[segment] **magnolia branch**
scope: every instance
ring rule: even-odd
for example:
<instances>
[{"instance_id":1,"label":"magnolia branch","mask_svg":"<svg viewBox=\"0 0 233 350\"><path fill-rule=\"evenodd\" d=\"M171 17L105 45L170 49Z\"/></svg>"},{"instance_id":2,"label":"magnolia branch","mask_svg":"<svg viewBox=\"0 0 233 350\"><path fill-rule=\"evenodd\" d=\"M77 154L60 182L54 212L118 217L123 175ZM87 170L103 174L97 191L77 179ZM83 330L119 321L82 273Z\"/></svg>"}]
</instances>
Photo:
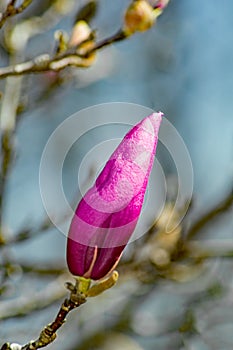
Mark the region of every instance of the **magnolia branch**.
<instances>
[{"instance_id":1,"label":"magnolia branch","mask_svg":"<svg viewBox=\"0 0 233 350\"><path fill-rule=\"evenodd\" d=\"M52 56L52 57L48 54L44 54L37 57L29 61L6 67L0 69L0 78L4 78L10 76L15 76L32 73L41 73L51 71L57 72L69 66L77 67L82 68L86 68L90 66L93 62L94 54L95 51L100 49L117 41L124 40L127 36L121 31L114 35L98 43L92 45L90 49L88 49L84 52L82 54L78 53L78 48L73 49L69 49L65 52L61 54Z\"/></svg>"},{"instance_id":2,"label":"magnolia branch","mask_svg":"<svg viewBox=\"0 0 233 350\"><path fill-rule=\"evenodd\" d=\"M104 47L125 39L137 32L142 32L148 30L156 21L158 16L160 16L167 5L169 1L157 1L154 7L150 6L145 0L138 0L133 2L132 2L126 11L124 18L124 25L118 32L111 36L98 42L94 42L94 34L90 29L89 38L87 35L82 40L74 35L69 38L69 42L66 42L66 38L61 31L56 33L58 37L58 46L57 51L54 55L44 54L38 56L28 61L6 67L0 68L0 78L4 78L10 76L17 76L32 73L41 73L49 71L57 72L69 66L84 68L88 68L93 64L96 52ZM77 31L76 24L73 29L73 34ZM84 21L79 21L78 24ZM86 27L86 33L88 30Z\"/></svg>"},{"instance_id":3,"label":"magnolia branch","mask_svg":"<svg viewBox=\"0 0 233 350\"><path fill-rule=\"evenodd\" d=\"M195 235L199 233L199 231L213 219L220 215L221 214L227 211L232 207L233 203L233 189L222 201L218 203L211 209L206 213L200 217L197 221L193 223L188 232L186 238L187 240L191 240Z\"/></svg>"},{"instance_id":4,"label":"magnolia branch","mask_svg":"<svg viewBox=\"0 0 233 350\"><path fill-rule=\"evenodd\" d=\"M77 278L75 284L69 283L71 282L66 283L66 287L70 292L70 296L64 300L53 322L47 325L41 332L37 340L31 341L23 346L18 346L18 349L23 350L35 350L44 347L53 342L56 338L56 334L57 332L65 322L68 314L73 310L85 303L87 297L95 297L116 284L118 277L118 273L114 270L111 275L107 278L91 286L91 279L86 279L81 277ZM4 343L0 350L12 350L11 343Z\"/></svg>"},{"instance_id":5,"label":"magnolia branch","mask_svg":"<svg viewBox=\"0 0 233 350\"><path fill-rule=\"evenodd\" d=\"M3 203L3 199L5 190L6 180L10 169L11 161L12 163L13 151L12 145L13 141L13 133L10 131L6 131L2 134L1 141L1 147L2 159L0 175L0 226L1 228L2 219ZM1 246L2 236L2 232L0 232L0 244Z\"/></svg>"},{"instance_id":6,"label":"magnolia branch","mask_svg":"<svg viewBox=\"0 0 233 350\"><path fill-rule=\"evenodd\" d=\"M86 302L86 299L81 294L79 295L74 292L76 291L72 292L70 298L64 300L54 321L43 329L38 339L34 341L32 341L25 345L20 349L25 350L27 350L38 349L47 345L54 341L56 337L56 333L58 330L64 323L69 312Z\"/></svg>"},{"instance_id":7,"label":"magnolia branch","mask_svg":"<svg viewBox=\"0 0 233 350\"><path fill-rule=\"evenodd\" d=\"M32 0L24 0L20 6L18 7L15 6L16 0L11 0L7 6L6 10L1 14L0 15L0 28L4 25L7 19L23 12L32 2Z\"/></svg>"},{"instance_id":8,"label":"magnolia branch","mask_svg":"<svg viewBox=\"0 0 233 350\"><path fill-rule=\"evenodd\" d=\"M65 299L58 312L56 316L54 321L46 326L41 332L37 340L31 341L23 346L18 346L22 350L35 350L46 346L55 340L57 331L64 323L69 312L86 302L85 296L78 292L77 288L74 285L69 298ZM8 350L12 349L12 348L10 343L6 343L2 346L1 350Z\"/></svg>"},{"instance_id":9,"label":"magnolia branch","mask_svg":"<svg viewBox=\"0 0 233 350\"><path fill-rule=\"evenodd\" d=\"M30 291L31 295L23 295L18 298L14 300L6 300L1 302L0 309L0 320L17 317L21 317L37 310L43 309L64 297L67 291L64 288L64 284L68 277L69 277L67 273L62 274L51 282L47 284L47 285L43 290L39 291L36 290Z\"/></svg>"}]
</instances>

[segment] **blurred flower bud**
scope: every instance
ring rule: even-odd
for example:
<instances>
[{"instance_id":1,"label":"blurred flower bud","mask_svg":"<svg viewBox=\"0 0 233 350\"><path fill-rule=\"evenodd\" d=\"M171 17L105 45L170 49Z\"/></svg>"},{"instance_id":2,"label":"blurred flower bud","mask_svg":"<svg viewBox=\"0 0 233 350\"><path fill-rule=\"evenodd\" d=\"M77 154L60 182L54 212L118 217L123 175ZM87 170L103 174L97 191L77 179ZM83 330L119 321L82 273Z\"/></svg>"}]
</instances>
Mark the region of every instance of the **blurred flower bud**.
<instances>
[{"instance_id":1,"label":"blurred flower bud","mask_svg":"<svg viewBox=\"0 0 233 350\"><path fill-rule=\"evenodd\" d=\"M84 20L80 20L74 25L69 43L69 46L72 47L77 46L84 41L85 41L89 38L92 31L89 25Z\"/></svg>"},{"instance_id":2,"label":"blurred flower bud","mask_svg":"<svg viewBox=\"0 0 233 350\"><path fill-rule=\"evenodd\" d=\"M156 221L155 226L157 230L156 235L152 236L150 240L150 260L158 267L164 268L170 264L172 254L175 253L181 237L182 228L179 224L180 213L174 211L174 205L171 203L166 203L163 211L160 217ZM167 224L170 220L172 230L168 232L167 229Z\"/></svg>"},{"instance_id":3,"label":"blurred flower bud","mask_svg":"<svg viewBox=\"0 0 233 350\"><path fill-rule=\"evenodd\" d=\"M152 263L156 265L156 267L161 268L167 267L170 263L170 254L164 249L157 247L152 247L154 248L153 250L151 249L150 255L150 259Z\"/></svg>"},{"instance_id":4,"label":"blurred flower bud","mask_svg":"<svg viewBox=\"0 0 233 350\"><path fill-rule=\"evenodd\" d=\"M124 30L126 34L130 35L138 31L145 31L152 27L153 24L155 20L154 11L153 7L146 1L144 0L137 0L130 5L126 11L124 21Z\"/></svg>"},{"instance_id":5,"label":"blurred flower bud","mask_svg":"<svg viewBox=\"0 0 233 350\"><path fill-rule=\"evenodd\" d=\"M54 37L56 41L56 55L58 55L66 51L67 50L68 40L68 36L66 32L59 30L57 30L54 35Z\"/></svg>"},{"instance_id":6,"label":"blurred flower bud","mask_svg":"<svg viewBox=\"0 0 233 350\"><path fill-rule=\"evenodd\" d=\"M113 153L95 182L94 186L86 193L78 205L70 227L67 245L67 261L70 272L75 275L96 280L100 279L109 274L116 266L120 258L124 248L131 236L136 226L141 211L149 177L152 167L157 146L159 129L163 113L159 112L148 116L130 130L117 148Z\"/></svg>"},{"instance_id":7,"label":"blurred flower bud","mask_svg":"<svg viewBox=\"0 0 233 350\"><path fill-rule=\"evenodd\" d=\"M168 278L178 282L189 282L199 277L205 270L205 265L203 265L200 261L199 263L193 264L192 265L187 263L186 264L182 263L173 263L170 267L166 272L165 276Z\"/></svg>"},{"instance_id":8,"label":"blurred flower bud","mask_svg":"<svg viewBox=\"0 0 233 350\"><path fill-rule=\"evenodd\" d=\"M157 8L164 9L168 4L170 0L159 0L156 5Z\"/></svg>"}]
</instances>

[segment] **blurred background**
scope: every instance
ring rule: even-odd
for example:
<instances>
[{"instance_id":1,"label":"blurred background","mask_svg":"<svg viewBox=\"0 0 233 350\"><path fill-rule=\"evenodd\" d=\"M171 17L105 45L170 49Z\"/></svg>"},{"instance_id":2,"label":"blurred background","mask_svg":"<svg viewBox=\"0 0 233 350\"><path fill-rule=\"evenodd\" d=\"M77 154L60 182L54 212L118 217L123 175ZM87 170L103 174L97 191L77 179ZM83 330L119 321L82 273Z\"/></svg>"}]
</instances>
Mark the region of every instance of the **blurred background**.
<instances>
[{"instance_id":1,"label":"blurred background","mask_svg":"<svg viewBox=\"0 0 233 350\"><path fill-rule=\"evenodd\" d=\"M37 337L41 329L52 320L67 292L64 287L64 282L73 279L66 270L65 255L66 238L47 219L40 194L39 181L39 166L42 153L49 137L59 124L72 114L96 104L111 102L127 102L139 104L155 110L161 110L182 136L191 156L194 174L194 189L192 202L187 215L170 239L163 235L164 223L173 203L173 194L176 190L176 170L173 163L162 151L158 154L168 183L167 203L160 219L142 242L131 244L119 268L120 278L118 285L100 296L89 300L84 306L70 314L55 343L49 345L50 349L78 350L83 349L144 349L148 350L189 349L205 350L212 349L233 350L233 218L232 214L233 132L232 98L233 88L233 48L231 44L233 32L233 4L231 0L193 1L171 0L153 28L98 51L96 62L88 69L68 68L58 73L50 72L0 80L2 115L9 115L15 107L17 118L17 126L10 145L13 154L2 193L0 256L0 345L6 341L24 344ZM88 1L35 1L21 14L10 18L1 29L0 67L30 59L43 53L53 53L55 49L54 32L61 29L70 35L78 12ZM95 30L98 40L111 36L122 26L124 13L130 2L125 0L112 1L98 0L97 10L90 22L91 28ZM77 180L73 165L78 157L83 157L82 148L76 148L66 161L63 175L64 189L70 201L76 200ZM96 130L96 139L101 132L114 137L114 130L101 129ZM92 178L98 169L90 169L87 179ZM118 128L116 137L124 136L125 130ZM0 11L4 11L7 1L2 1ZM7 86L11 88L11 98L7 98ZM5 149L2 145L1 159L3 163ZM69 136L65 134L61 146ZM177 213L176 221L182 213Z\"/></svg>"}]
</instances>

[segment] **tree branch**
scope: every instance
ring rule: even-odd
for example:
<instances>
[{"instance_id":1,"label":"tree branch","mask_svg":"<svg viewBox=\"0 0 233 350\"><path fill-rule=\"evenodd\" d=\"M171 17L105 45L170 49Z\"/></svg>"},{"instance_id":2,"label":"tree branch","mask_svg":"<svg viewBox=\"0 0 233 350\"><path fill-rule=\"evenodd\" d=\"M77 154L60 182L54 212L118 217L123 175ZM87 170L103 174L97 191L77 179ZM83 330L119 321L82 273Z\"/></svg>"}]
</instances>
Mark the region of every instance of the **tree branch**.
<instances>
[{"instance_id":1,"label":"tree branch","mask_svg":"<svg viewBox=\"0 0 233 350\"><path fill-rule=\"evenodd\" d=\"M50 324L45 327L40 334L39 338L37 340L30 342L22 347L21 349L24 350L29 350L38 349L46 346L52 342L56 339L56 333L66 320L66 316L67 316L69 312L83 304L86 300L82 297L80 295L80 298L74 299L70 298L65 300L62 305L54 321Z\"/></svg>"},{"instance_id":2,"label":"tree branch","mask_svg":"<svg viewBox=\"0 0 233 350\"><path fill-rule=\"evenodd\" d=\"M6 11L1 14L0 19L0 29L4 25L7 19L23 12L32 2L32 0L24 0L22 4L18 7L15 7L16 0L11 0L7 6Z\"/></svg>"},{"instance_id":3,"label":"tree branch","mask_svg":"<svg viewBox=\"0 0 233 350\"><path fill-rule=\"evenodd\" d=\"M191 240L199 231L213 219L231 208L233 204L233 189L221 202L216 204L214 207L205 214L200 217L196 222L194 222L188 231L186 238L187 240Z\"/></svg>"},{"instance_id":4,"label":"tree branch","mask_svg":"<svg viewBox=\"0 0 233 350\"><path fill-rule=\"evenodd\" d=\"M52 222L48 219L50 218L47 218L43 221L42 221L40 225L35 229L30 228L26 228L21 230L12 237L3 239L4 240L0 241L0 250L1 248L1 247L5 247L11 245L21 243L29 239L33 238L39 234L45 232L54 227Z\"/></svg>"},{"instance_id":5,"label":"tree branch","mask_svg":"<svg viewBox=\"0 0 233 350\"><path fill-rule=\"evenodd\" d=\"M64 288L64 284L68 277L68 273L64 273L64 274L55 279L46 286L43 290L39 291L33 291L31 295L23 295L18 298L14 300L10 300L2 301L0 307L0 320L24 316L37 310L43 309L51 305L65 296L66 292Z\"/></svg>"},{"instance_id":6,"label":"tree branch","mask_svg":"<svg viewBox=\"0 0 233 350\"><path fill-rule=\"evenodd\" d=\"M10 76L17 76L32 73L41 73L49 71L57 72L69 66L84 68L88 67L92 64L93 60L93 55L95 51L100 49L115 42L125 39L127 37L121 30L114 35L99 42L100 43L93 44L91 48L82 53L78 53L78 48L69 49L61 54L50 57L49 53L38 56L31 60L26 62L20 63L6 67L0 69L0 78L4 78Z\"/></svg>"},{"instance_id":7,"label":"tree branch","mask_svg":"<svg viewBox=\"0 0 233 350\"><path fill-rule=\"evenodd\" d=\"M38 56L31 60L6 67L0 68L0 78L4 78L10 76L17 76L25 74L34 73L41 73L49 71L57 72L69 66L77 67L82 68L86 68L91 66L94 60L94 53L104 47L116 42L121 41L129 37L137 31L142 29L134 29L136 30L131 32L124 26L113 35L96 43L91 39L89 43L91 45L85 45L85 41L83 42L77 47L68 48L58 55L57 53L51 57L48 53L44 54ZM160 1L156 3L155 8L156 14L154 20L162 13L164 9L167 5L168 1L164 2Z\"/></svg>"},{"instance_id":8,"label":"tree branch","mask_svg":"<svg viewBox=\"0 0 233 350\"><path fill-rule=\"evenodd\" d=\"M92 286L91 285L91 280L81 277L77 277L75 280L75 284L69 283L71 282L66 283L66 287L70 292L69 298L65 299L58 312L56 316L54 321L46 326L41 332L37 340L30 342L23 346L17 346L21 350L36 350L46 346L53 342L56 338L56 333L59 329L66 321L66 317L69 312L86 302L86 297L94 297L100 294L106 290L114 286L117 281L118 277L117 271L113 271L106 279L99 281ZM4 343L0 350L11 350L15 348L12 348L10 343Z\"/></svg>"},{"instance_id":9,"label":"tree branch","mask_svg":"<svg viewBox=\"0 0 233 350\"><path fill-rule=\"evenodd\" d=\"M0 183L0 228L1 226L2 218L3 204L3 200L5 189L6 180L8 175L13 154L12 141L13 136L11 132L5 131L2 136L1 141L2 162L1 164ZM1 240L2 232L0 232L0 246L1 244Z\"/></svg>"},{"instance_id":10,"label":"tree branch","mask_svg":"<svg viewBox=\"0 0 233 350\"><path fill-rule=\"evenodd\" d=\"M57 331L64 323L69 312L86 302L85 295L80 292L79 285L79 281L75 284L77 285L67 284L67 288L70 290L70 294L69 298L65 299L58 312L53 322L47 325L41 332L37 340L31 341L23 346L18 346L22 350L35 350L46 346L55 340ZM0 350L11 350L11 343L4 343ZM44 295L42 299L41 295L38 301L44 300ZM22 310L22 306L20 304L21 308Z\"/></svg>"}]
</instances>

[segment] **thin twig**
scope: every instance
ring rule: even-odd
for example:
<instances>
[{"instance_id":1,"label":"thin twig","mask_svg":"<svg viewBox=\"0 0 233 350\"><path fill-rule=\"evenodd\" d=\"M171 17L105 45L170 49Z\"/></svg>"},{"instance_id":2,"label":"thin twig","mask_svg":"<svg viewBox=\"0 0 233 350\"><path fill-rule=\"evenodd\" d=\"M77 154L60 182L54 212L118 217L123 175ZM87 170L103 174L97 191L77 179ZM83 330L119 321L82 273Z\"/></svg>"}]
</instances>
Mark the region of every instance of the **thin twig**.
<instances>
[{"instance_id":1,"label":"thin twig","mask_svg":"<svg viewBox=\"0 0 233 350\"><path fill-rule=\"evenodd\" d=\"M0 246L5 240L3 229L3 203L6 187L7 180L12 164L14 158L15 148L14 142L14 138L16 123L17 109L19 101L20 96L21 84L22 77L18 78L10 77L6 80L4 95L1 108L0 117L1 144L1 150L2 156L1 160L0 181ZM11 55L11 62L15 63L16 55Z\"/></svg>"},{"instance_id":2,"label":"thin twig","mask_svg":"<svg viewBox=\"0 0 233 350\"><path fill-rule=\"evenodd\" d=\"M23 12L32 2L32 0L24 0L23 2L19 7L15 7L15 4L16 0L11 0L7 6L6 10L1 14L0 23L0 29L4 25L7 19Z\"/></svg>"},{"instance_id":3,"label":"thin twig","mask_svg":"<svg viewBox=\"0 0 233 350\"><path fill-rule=\"evenodd\" d=\"M209 211L194 222L188 231L186 238L187 240L191 240L199 231L213 219L219 215L225 212L230 209L233 204L233 191L231 191L226 197L226 198L219 203L218 203L210 210Z\"/></svg>"},{"instance_id":4,"label":"thin twig","mask_svg":"<svg viewBox=\"0 0 233 350\"><path fill-rule=\"evenodd\" d=\"M181 251L181 255L184 259L187 258L202 259L217 258L221 257L222 258L233 258L233 243L228 240L225 241L221 239L213 239L215 240L199 241L193 241L187 242L185 246L183 247L183 251Z\"/></svg>"},{"instance_id":5,"label":"thin twig","mask_svg":"<svg viewBox=\"0 0 233 350\"><path fill-rule=\"evenodd\" d=\"M47 325L41 332L37 340L32 341L19 348L22 350L36 350L40 348L44 347L53 342L56 338L56 334L60 327L65 323L67 314L87 301L85 295L80 292L79 287L79 281L74 285L70 283L67 284L67 288L70 290L70 294L69 298L65 299L58 312L53 322ZM4 350L6 349L11 350L11 343L4 343L0 350ZM40 296L39 301L44 300L44 297Z\"/></svg>"},{"instance_id":6,"label":"thin twig","mask_svg":"<svg viewBox=\"0 0 233 350\"><path fill-rule=\"evenodd\" d=\"M0 307L0 318L1 320L5 319L14 318L25 316L34 312L38 310L41 310L51 305L59 300L64 297L67 291L64 288L64 284L69 276L66 272L65 274L61 275L57 278L48 284L43 290L39 291L32 291L30 295L23 295L18 298L14 300L10 300L2 301Z\"/></svg>"},{"instance_id":7,"label":"thin twig","mask_svg":"<svg viewBox=\"0 0 233 350\"><path fill-rule=\"evenodd\" d=\"M59 275L60 275L65 273L67 269L65 266L61 266L61 264L52 264L51 266L47 265L38 266L34 266L24 263L19 263L20 267L23 271L25 273L31 273L35 275L35 274L40 276Z\"/></svg>"},{"instance_id":8,"label":"thin twig","mask_svg":"<svg viewBox=\"0 0 233 350\"><path fill-rule=\"evenodd\" d=\"M13 151L13 146L12 148L13 140L13 133L10 131L5 130L3 134L1 140L1 147L2 159L0 177L0 226L1 228L2 221L3 203L3 199L5 191L6 180L10 169L10 165L12 161ZM1 238L2 232L0 232L0 245L1 243Z\"/></svg>"},{"instance_id":9,"label":"thin twig","mask_svg":"<svg viewBox=\"0 0 233 350\"><path fill-rule=\"evenodd\" d=\"M51 71L57 72L69 66L79 67L82 68L86 68L90 66L89 59L91 60L91 56L95 51L100 49L115 42L125 39L127 37L122 31L118 31L117 33L110 37L103 40L98 43L94 44L82 54L78 53L78 49L76 48L69 49L61 54L50 57L49 53L38 56L31 60L26 62L20 63L6 67L0 69L0 78L3 78L11 76L17 76L32 73L41 73Z\"/></svg>"},{"instance_id":10,"label":"thin twig","mask_svg":"<svg viewBox=\"0 0 233 350\"><path fill-rule=\"evenodd\" d=\"M100 41L96 43L92 49L87 53L89 54L91 52L101 49L116 42L121 41L127 38L128 37L123 30L119 30L113 35Z\"/></svg>"},{"instance_id":11,"label":"thin twig","mask_svg":"<svg viewBox=\"0 0 233 350\"><path fill-rule=\"evenodd\" d=\"M37 228L26 228L21 230L13 236L9 238L5 238L4 240L0 241L0 250L1 248L1 247L5 247L10 245L17 244L21 243L27 240L35 237L39 234L46 232L50 229L54 227L52 222L47 218L43 221L42 221L40 225L39 224Z\"/></svg>"},{"instance_id":12,"label":"thin twig","mask_svg":"<svg viewBox=\"0 0 233 350\"><path fill-rule=\"evenodd\" d=\"M32 350L41 348L46 346L52 342L56 339L56 333L59 329L64 323L69 312L83 304L86 300L83 298L78 299L80 300L73 301L70 297L69 299L65 299L54 321L43 329L38 339L27 344L23 346L21 350Z\"/></svg>"},{"instance_id":13,"label":"thin twig","mask_svg":"<svg viewBox=\"0 0 233 350\"><path fill-rule=\"evenodd\" d=\"M49 264L33 265L29 263L25 262L18 262L11 261L9 265L9 263L5 264L0 264L0 269L2 270L4 269L13 270L13 271L18 268L24 273L26 273L40 276L41 277L46 276L44 277L51 276L58 276L65 273L67 271L67 267L63 265L62 266L60 262Z\"/></svg>"},{"instance_id":14,"label":"thin twig","mask_svg":"<svg viewBox=\"0 0 233 350\"><path fill-rule=\"evenodd\" d=\"M69 312L86 302L86 297L94 297L100 294L106 290L114 286L118 279L118 275L117 271L113 271L108 277L96 283L91 286L91 280L81 277L75 277L75 284L68 282L66 283L66 287L70 292L69 298L65 299L54 321L46 326L41 332L37 340L32 341L21 347L20 345L20 350L35 350L44 347L53 342L56 338L56 334L59 329L64 323ZM6 343L2 346L1 350L12 349L10 343Z\"/></svg>"}]
</instances>

